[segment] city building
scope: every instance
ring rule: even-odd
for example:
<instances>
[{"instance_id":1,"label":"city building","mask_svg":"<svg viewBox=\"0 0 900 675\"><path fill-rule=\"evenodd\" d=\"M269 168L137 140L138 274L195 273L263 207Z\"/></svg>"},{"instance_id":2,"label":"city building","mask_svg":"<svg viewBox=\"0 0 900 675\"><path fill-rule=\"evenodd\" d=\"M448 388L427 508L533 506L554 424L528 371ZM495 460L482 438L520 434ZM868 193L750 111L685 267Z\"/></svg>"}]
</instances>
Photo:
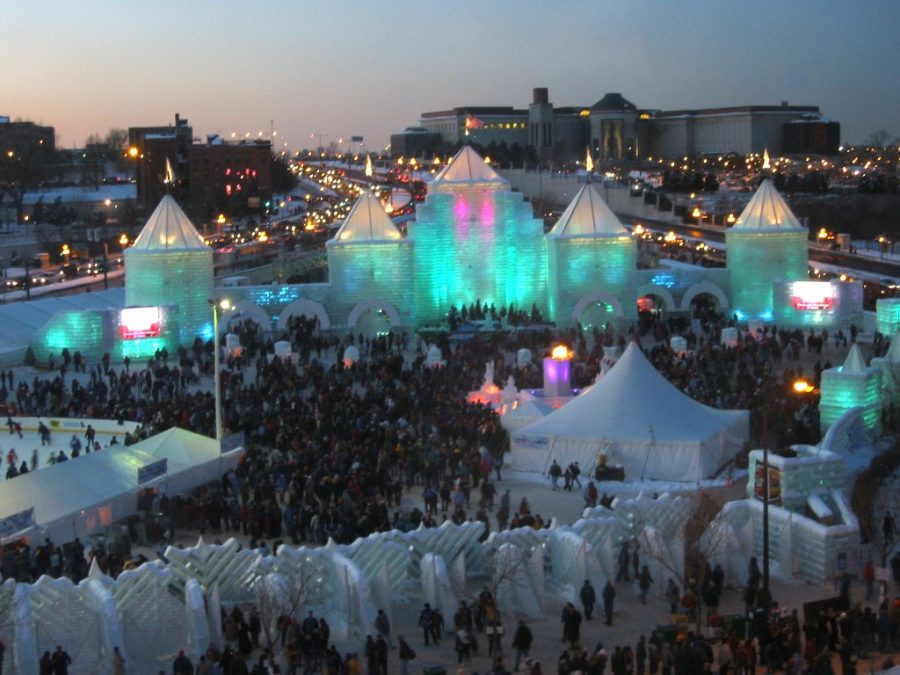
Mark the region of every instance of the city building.
<instances>
[{"instance_id":1,"label":"city building","mask_svg":"<svg viewBox=\"0 0 900 675\"><path fill-rule=\"evenodd\" d=\"M266 199L272 196L272 149L269 140L255 140L226 142L216 135L210 135L206 144L193 143L187 147L187 199L197 213L209 215L223 211L235 213L250 209L259 209Z\"/></svg>"},{"instance_id":2,"label":"city building","mask_svg":"<svg viewBox=\"0 0 900 675\"><path fill-rule=\"evenodd\" d=\"M528 142L527 130L528 124L528 111L506 106L487 107L483 106L462 106L443 111L422 113L419 125L428 132L439 134L442 142L449 145L455 145L465 142L485 146L493 142L498 144L504 142L509 146L516 143L524 147Z\"/></svg>"},{"instance_id":3,"label":"city building","mask_svg":"<svg viewBox=\"0 0 900 675\"><path fill-rule=\"evenodd\" d=\"M791 106L784 102L778 106L753 105L732 107L659 112L649 117L650 155L662 157L695 156L702 154L723 154L731 152L743 155L762 152L767 149L770 153L779 154L789 151L785 148L785 137L790 138L792 152L823 152L830 154L837 153L838 141L830 148L820 141L817 146L824 149L816 150L806 142L816 141L816 136L787 132L786 128L801 118L808 123L819 118L819 108L815 106ZM832 136L840 133L837 123L829 122Z\"/></svg>"},{"instance_id":4,"label":"city building","mask_svg":"<svg viewBox=\"0 0 900 675\"><path fill-rule=\"evenodd\" d=\"M160 126L130 127L128 131L129 155L136 162L137 194L138 204L143 207L152 207L159 203L166 191L165 182L168 162L177 180L187 175L187 148L193 141L193 131L187 119L183 119L176 112L174 125Z\"/></svg>"},{"instance_id":5,"label":"city building","mask_svg":"<svg viewBox=\"0 0 900 675\"><path fill-rule=\"evenodd\" d=\"M11 121L9 116L0 116L0 151L7 153L12 150L21 152L29 148L39 148L44 152L51 154L55 151L55 127L43 126L30 121Z\"/></svg>"},{"instance_id":6,"label":"city building","mask_svg":"<svg viewBox=\"0 0 900 675\"><path fill-rule=\"evenodd\" d=\"M423 127L408 127L401 132L390 136L390 146L392 157L427 157L434 154L443 143L440 134L429 131Z\"/></svg>"},{"instance_id":7,"label":"city building","mask_svg":"<svg viewBox=\"0 0 900 675\"><path fill-rule=\"evenodd\" d=\"M650 157L676 157L733 153L742 154L772 152L835 154L840 142L840 124L823 118L817 106L767 105L757 105L669 111L639 107L619 93L608 93L592 105L557 107L550 101L548 88L538 87L533 90L533 99L527 111L508 107L459 107L444 111L422 113L419 124L428 133L439 134L441 143L452 146L466 142L484 147L492 143L516 144L533 150L538 161L558 163L582 159L587 145L599 160L626 160ZM393 156L400 156L396 146L392 146Z\"/></svg>"},{"instance_id":8,"label":"city building","mask_svg":"<svg viewBox=\"0 0 900 675\"><path fill-rule=\"evenodd\" d=\"M136 162L139 205L148 208L157 205L165 193L170 192L204 218L220 210L232 213L260 208L262 202L271 195L272 183L271 168L272 150L270 140L255 140L225 141L216 134L209 135L205 144L194 141L192 126L176 113L174 125L129 128L129 154Z\"/></svg>"}]
</instances>

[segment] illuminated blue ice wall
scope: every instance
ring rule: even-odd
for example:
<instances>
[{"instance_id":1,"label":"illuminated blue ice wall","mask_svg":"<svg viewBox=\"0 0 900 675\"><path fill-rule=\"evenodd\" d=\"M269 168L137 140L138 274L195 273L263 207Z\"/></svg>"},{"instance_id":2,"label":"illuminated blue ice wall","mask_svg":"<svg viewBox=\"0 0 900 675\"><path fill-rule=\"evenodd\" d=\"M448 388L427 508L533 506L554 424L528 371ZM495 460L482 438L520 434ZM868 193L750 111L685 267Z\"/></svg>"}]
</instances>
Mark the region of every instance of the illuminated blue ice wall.
<instances>
[{"instance_id":1,"label":"illuminated blue ice wall","mask_svg":"<svg viewBox=\"0 0 900 675\"><path fill-rule=\"evenodd\" d=\"M740 320L759 319L771 322L774 318L774 283L778 281L800 281L808 278L808 258L807 229L801 225L779 194L770 180L764 180L734 226L726 232L727 265L732 295L731 309Z\"/></svg>"},{"instance_id":2,"label":"illuminated blue ice wall","mask_svg":"<svg viewBox=\"0 0 900 675\"><path fill-rule=\"evenodd\" d=\"M448 189L438 186L417 209L416 219L408 225L408 235L414 246L416 322L421 324L435 321L446 315L451 305L462 306L480 301L500 307L512 304L527 310L534 304L546 312L546 268L542 222L533 217L531 206L525 203L521 194L512 192L506 185L473 183Z\"/></svg>"},{"instance_id":3,"label":"illuminated blue ice wall","mask_svg":"<svg viewBox=\"0 0 900 675\"><path fill-rule=\"evenodd\" d=\"M48 363L52 355L56 363L60 363L61 351L67 348L71 354L78 350L89 364L99 362L107 352L114 361L120 361L126 356L134 360L152 357L157 350L165 348L173 353L178 346L179 332L177 322L177 307L164 305L159 308L161 323L160 335L122 339L122 309L116 308L88 310L68 310L57 312L39 329L31 340L30 345L39 363Z\"/></svg>"},{"instance_id":4,"label":"illuminated blue ice wall","mask_svg":"<svg viewBox=\"0 0 900 675\"><path fill-rule=\"evenodd\" d=\"M635 273L637 265L637 247L633 238L606 204L592 185L588 184L581 189L546 237L548 266L548 300L550 317L561 326L571 325L574 321L591 322L587 317L574 315L579 301L588 296L604 304L608 312L600 314L606 319L614 319L611 302L619 303L622 316L631 317L635 316Z\"/></svg>"},{"instance_id":5,"label":"illuminated blue ice wall","mask_svg":"<svg viewBox=\"0 0 900 675\"><path fill-rule=\"evenodd\" d=\"M171 196L167 194L150 217L134 244L125 251L125 278L126 306L158 306L170 304L176 305L175 320L179 329L178 342L187 346L198 336L207 339L212 339L212 311L208 302L214 295L213 251L205 243L190 221Z\"/></svg>"},{"instance_id":6,"label":"illuminated blue ice wall","mask_svg":"<svg viewBox=\"0 0 900 675\"><path fill-rule=\"evenodd\" d=\"M159 306L169 304L176 305L175 319L179 328L177 343L189 346L197 336L207 339L212 339L212 311L208 302L213 296L212 250L190 251L140 252L128 248L125 252L126 278L126 305L131 306Z\"/></svg>"},{"instance_id":7,"label":"illuminated blue ice wall","mask_svg":"<svg viewBox=\"0 0 900 675\"><path fill-rule=\"evenodd\" d=\"M355 306L366 300L385 301L397 308L403 325L413 324L412 314L414 279L412 272L412 246L409 241L401 239L397 241L380 241L349 243L328 242L328 264L330 289L328 306L329 314L335 317L348 317Z\"/></svg>"},{"instance_id":8,"label":"illuminated blue ice wall","mask_svg":"<svg viewBox=\"0 0 900 675\"><path fill-rule=\"evenodd\" d=\"M882 298L877 300L876 305L876 330L884 336L894 336L900 329L900 297L893 298Z\"/></svg>"},{"instance_id":9,"label":"illuminated blue ice wall","mask_svg":"<svg viewBox=\"0 0 900 675\"><path fill-rule=\"evenodd\" d=\"M387 215L378 199L370 192L365 192L354 205L332 239L326 243L330 286L329 311L333 316L347 317L347 323L354 326L364 313L396 311L398 316L390 323L412 324L413 290L415 281L411 242L405 239ZM354 308L367 301L365 308L354 312Z\"/></svg>"}]
</instances>

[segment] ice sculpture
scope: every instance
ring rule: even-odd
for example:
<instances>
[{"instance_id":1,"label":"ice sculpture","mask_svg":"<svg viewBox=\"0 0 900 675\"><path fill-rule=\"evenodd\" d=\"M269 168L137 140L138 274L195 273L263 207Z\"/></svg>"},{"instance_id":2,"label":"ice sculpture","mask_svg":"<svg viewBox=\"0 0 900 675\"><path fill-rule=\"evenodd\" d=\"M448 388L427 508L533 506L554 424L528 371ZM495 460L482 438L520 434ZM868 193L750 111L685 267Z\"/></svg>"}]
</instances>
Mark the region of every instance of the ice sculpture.
<instances>
[{"instance_id":1,"label":"ice sculpture","mask_svg":"<svg viewBox=\"0 0 900 675\"><path fill-rule=\"evenodd\" d=\"M853 408L860 408L864 426L871 436L877 436L881 429L881 382L882 374L879 369L867 366L858 345L853 344L842 366L823 371L821 377L820 420L821 430L824 434L832 424L844 413Z\"/></svg>"}]
</instances>

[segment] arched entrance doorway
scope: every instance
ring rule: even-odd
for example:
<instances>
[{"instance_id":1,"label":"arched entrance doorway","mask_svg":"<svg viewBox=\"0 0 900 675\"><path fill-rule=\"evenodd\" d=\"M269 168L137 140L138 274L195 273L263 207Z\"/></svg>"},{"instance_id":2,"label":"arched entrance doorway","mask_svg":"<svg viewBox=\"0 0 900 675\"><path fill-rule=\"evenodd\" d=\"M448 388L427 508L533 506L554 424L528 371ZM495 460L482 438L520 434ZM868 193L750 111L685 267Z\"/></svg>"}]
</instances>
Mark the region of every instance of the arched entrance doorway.
<instances>
[{"instance_id":1,"label":"arched entrance doorway","mask_svg":"<svg viewBox=\"0 0 900 675\"><path fill-rule=\"evenodd\" d=\"M238 326L247 322L255 323L261 333L268 333L271 329L271 319L264 309L250 302L239 302L234 305L233 309L223 316L225 320L220 322L220 331L225 332L233 332Z\"/></svg>"},{"instance_id":2,"label":"arched entrance doorway","mask_svg":"<svg viewBox=\"0 0 900 675\"><path fill-rule=\"evenodd\" d=\"M701 282L690 287L683 296L680 309L689 313L692 319L704 320L713 318L719 313L728 309L729 303L726 295L720 287L708 282Z\"/></svg>"},{"instance_id":3,"label":"arched entrance doorway","mask_svg":"<svg viewBox=\"0 0 900 675\"><path fill-rule=\"evenodd\" d=\"M326 310L322 304L306 298L299 298L286 306L282 311L279 317L279 325L282 330L286 330L289 324L291 317L305 317L309 319L315 319L319 330L328 330L331 326L331 322Z\"/></svg>"},{"instance_id":4,"label":"arched entrance doorway","mask_svg":"<svg viewBox=\"0 0 900 675\"><path fill-rule=\"evenodd\" d=\"M351 311L347 321L348 328L369 337L385 334L389 331L397 328L401 323L399 313L391 303L384 300L372 299L357 304Z\"/></svg>"},{"instance_id":5,"label":"arched entrance doorway","mask_svg":"<svg viewBox=\"0 0 900 675\"><path fill-rule=\"evenodd\" d=\"M572 317L574 321L578 322L585 331L596 329L603 330L616 319L624 316L624 312L618 299L610 293L603 291L594 291L586 294L580 299L573 310Z\"/></svg>"}]
</instances>

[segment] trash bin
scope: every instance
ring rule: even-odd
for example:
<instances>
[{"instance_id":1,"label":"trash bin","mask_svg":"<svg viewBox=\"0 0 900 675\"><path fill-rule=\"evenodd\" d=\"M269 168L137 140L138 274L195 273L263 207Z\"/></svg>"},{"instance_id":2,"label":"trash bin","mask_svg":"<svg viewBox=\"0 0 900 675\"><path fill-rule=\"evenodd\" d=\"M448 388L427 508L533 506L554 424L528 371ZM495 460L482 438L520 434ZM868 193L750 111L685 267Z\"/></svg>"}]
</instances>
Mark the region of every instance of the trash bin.
<instances>
[{"instance_id":1,"label":"trash bin","mask_svg":"<svg viewBox=\"0 0 900 675\"><path fill-rule=\"evenodd\" d=\"M656 632L662 642L667 643L674 643L676 637L678 632L678 626L674 624L663 624L657 626Z\"/></svg>"}]
</instances>

